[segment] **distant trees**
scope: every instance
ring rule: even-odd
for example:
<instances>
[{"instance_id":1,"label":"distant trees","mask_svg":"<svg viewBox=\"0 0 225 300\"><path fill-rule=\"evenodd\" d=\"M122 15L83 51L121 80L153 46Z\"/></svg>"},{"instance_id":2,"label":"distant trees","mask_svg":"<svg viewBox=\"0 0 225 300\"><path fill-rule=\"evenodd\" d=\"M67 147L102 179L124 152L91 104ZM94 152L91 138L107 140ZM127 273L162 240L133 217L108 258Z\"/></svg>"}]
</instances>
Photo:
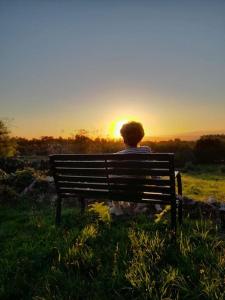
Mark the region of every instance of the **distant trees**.
<instances>
[{"instance_id":1,"label":"distant trees","mask_svg":"<svg viewBox=\"0 0 225 300\"><path fill-rule=\"evenodd\" d=\"M120 140L111 140L103 138L92 138L83 130L77 132L75 136L67 138L60 137L56 138L51 136L44 136L40 138L29 139L23 138L10 138L8 129L5 123L0 120L0 157L8 157L13 156L16 154L22 156L47 156L54 153L114 153L124 148L124 143ZM198 141L184 141L177 139L157 142L147 141L143 142L143 145L149 145L154 152L170 152L175 153L175 162L176 166L181 167L188 163L208 163L225 162L225 135L210 135L206 136L202 136Z\"/></svg>"},{"instance_id":2,"label":"distant trees","mask_svg":"<svg viewBox=\"0 0 225 300\"><path fill-rule=\"evenodd\" d=\"M22 138L17 138L17 154L24 156L39 155L46 156L53 153L113 153L121 150L124 146L122 141L118 141L101 138L97 138L93 139L86 135L80 133L70 138L56 138L47 136L39 139L32 139L30 140ZM170 152L175 153L175 162L177 166L184 166L187 162L210 163L225 161L225 135L219 136L203 136L197 141L182 141L178 139L166 141L155 142L147 141L143 142L143 145L149 145L154 152Z\"/></svg>"},{"instance_id":3,"label":"distant trees","mask_svg":"<svg viewBox=\"0 0 225 300\"><path fill-rule=\"evenodd\" d=\"M206 136L202 136L197 142L194 148L194 153L198 162L203 163L225 162L225 135L210 135Z\"/></svg>"},{"instance_id":4,"label":"distant trees","mask_svg":"<svg viewBox=\"0 0 225 300\"><path fill-rule=\"evenodd\" d=\"M175 162L176 166L182 166L186 164L184 163L191 162L195 162L196 160L193 150L195 143L196 142L190 141L183 141L179 139L174 139L174 140L155 142L143 142L144 145L148 145L154 152L159 152L163 153L163 152L167 153L172 152L170 153L175 153Z\"/></svg>"},{"instance_id":5,"label":"distant trees","mask_svg":"<svg viewBox=\"0 0 225 300\"><path fill-rule=\"evenodd\" d=\"M9 134L10 133L5 122L1 120L0 121L0 157L9 157L15 155L16 151L16 144L15 140L10 137Z\"/></svg>"},{"instance_id":6,"label":"distant trees","mask_svg":"<svg viewBox=\"0 0 225 300\"><path fill-rule=\"evenodd\" d=\"M50 154L59 153L106 153L120 151L124 144L120 141L115 141L102 138L98 138L92 139L86 134L79 132L74 137L66 138L61 138L63 137L56 138L49 136L45 136L38 139L37 138L29 140L24 138L17 138L17 153L22 156L34 156L32 155L46 156Z\"/></svg>"}]
</instances>

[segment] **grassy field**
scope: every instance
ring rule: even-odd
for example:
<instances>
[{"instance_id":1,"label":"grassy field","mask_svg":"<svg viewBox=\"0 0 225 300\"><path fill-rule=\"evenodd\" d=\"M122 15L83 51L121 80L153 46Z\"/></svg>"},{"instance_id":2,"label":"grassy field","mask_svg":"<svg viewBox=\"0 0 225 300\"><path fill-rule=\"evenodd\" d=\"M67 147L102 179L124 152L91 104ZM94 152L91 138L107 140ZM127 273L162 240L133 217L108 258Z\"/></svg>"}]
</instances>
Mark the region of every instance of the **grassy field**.
<instances>
[{"instance_id":1,"label":"grassy field","mask_svg":"<svg viewBox=\"0 0 225 300\"><path fill-rule=\"evenodd\" d=\"M184 195L191 198L198 200L205 201L211 196L219 202L225 202L225 167L220 165L202 165L200 166L194 166L193 170L190 170L182 174L182 178L184 190Z\"/></svg>"},{"instance_id":2,"label":"grassy field","mask_svg":"<svg viewBox=\"0 0 225 300\"><path fill-rule=\"evenodd\" d=\"M36 300L47 299L159 299L224 299L225 295L224 287L225 279L225 242L221 237L215 225L208 221L199 220L197 221L186 219L182 231L178 233L177 243L171 243L168 231L169 227L166 220L156 223L150 220L144 215L126 220L111 220L105 207L98 204L81 216L76 209L68 208L63 210L63 222L61 228L54 228L53 210L49 208L30 208L26 206L18 208L11 208L1 207L0 214L0 299L32 299Z\"/></svg>"},{"instance_id":3,"label":"grassy field","mask_svg":"<svg viewBox=\"0 0 225 300\"><path fill-rule=\"evenodd\" d=\"M127 219L111 219L106 206L99 204L93 205L82 217L76 208L63 208L63 220L61 228L54 228L54 209L49 206L41 206L28 198L21 201L19 205L12 207L0 206L0 299L44 300L61 299L144 299L164 300L175 299L213 299L225 299L225 239L219 228L209 220L185 218L182 230L178 230L177 242L172 242L170 238L169 225L169 216L157 222L146 215L141 215ZM198 200L204 201L211 197L215 198L219 201L225 201L225 175L223 166L211 166L189 166L188 170L182 173L184 192L185 196Z\"/></svg>"}]
</instances>

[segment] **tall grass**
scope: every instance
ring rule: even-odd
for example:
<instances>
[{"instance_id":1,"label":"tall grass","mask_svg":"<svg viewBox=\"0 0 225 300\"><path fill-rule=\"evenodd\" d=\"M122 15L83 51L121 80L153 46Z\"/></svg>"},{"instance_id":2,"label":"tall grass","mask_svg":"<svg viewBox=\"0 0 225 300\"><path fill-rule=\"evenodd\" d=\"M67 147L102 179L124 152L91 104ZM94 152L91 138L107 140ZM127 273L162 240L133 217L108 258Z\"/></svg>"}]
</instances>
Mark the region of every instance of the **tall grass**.
<instances>
[{"instance_id":1,"label":"tall grass","mask_svg":"<svg viewBox=\"0 0 225 300\"><path fill-rule=\"evenodd\" d=\"M157 223L152 221L145 215L140 215L134 218L111 220L104 205L98 204L93 206L82 217L76 209L65 209L63 215L63 222L61 228L55 228L52 209L14 209L1 207L0 216L1 223L0 232L0 299L109 299L224 299L225 261L225 243L215 225L209 221L202 220L194 221L186 218L182 231L178 232L177 243L172 243L169 234L169 226L161 221Z\"/></svg>"}]
</instances>

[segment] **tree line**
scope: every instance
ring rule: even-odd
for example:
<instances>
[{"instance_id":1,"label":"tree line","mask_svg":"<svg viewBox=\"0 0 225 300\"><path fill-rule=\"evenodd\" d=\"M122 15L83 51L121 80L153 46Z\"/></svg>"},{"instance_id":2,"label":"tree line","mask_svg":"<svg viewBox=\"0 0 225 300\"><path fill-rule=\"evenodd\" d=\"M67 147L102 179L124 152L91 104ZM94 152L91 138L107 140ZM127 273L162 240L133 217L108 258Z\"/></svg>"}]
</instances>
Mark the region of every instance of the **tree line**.
<instances>
[{"instance_id":1,"label":"tree line","mask_svg":"<svg viewBox=\"0 0 225 300\"><path fill-rule=\"evenodd\" d=\"M87 135L85 131L82 131L73 137L67 138L47 136L39 138L28 139L19 137L10 137L6 124L2 121L0 121L0 157L31 156L48 156L49 154L60 153L113 153L123 149L124 146L122 141L102 138L92 138ZM155 152L171 152L175 153L176 165L181 166L188 162L197 163L212 163L225 162L225 135L204 135L196 141L183 141L179 139L158 142L148 141L143 142L143 145L147 145Z\"/></svg>"}]
</instances>

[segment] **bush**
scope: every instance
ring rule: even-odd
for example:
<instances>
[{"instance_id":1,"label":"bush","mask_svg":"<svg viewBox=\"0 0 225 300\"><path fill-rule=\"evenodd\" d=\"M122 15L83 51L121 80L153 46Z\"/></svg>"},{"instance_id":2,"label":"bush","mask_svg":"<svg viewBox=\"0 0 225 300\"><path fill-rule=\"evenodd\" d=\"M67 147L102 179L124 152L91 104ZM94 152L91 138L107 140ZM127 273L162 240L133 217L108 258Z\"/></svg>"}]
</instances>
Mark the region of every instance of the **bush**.
<instances>
[{"instance_id":1,"label":"bush","mask_svg":"<svg viewBox=\"0 0 225 300\"><path fill-rule=\"evenodd\" d=\"M225 160L225 140L224 136L220 135L222 136L204 136L199 139L196 143L194 150L197 160L200 163L211 163L220 162Z\"/></svg>"},{"instance_id":2,"label":"bush","mask_svg":"<svg viewBox=\"0 0 225 300\"><path fill-rule=\"evenodd\" d=\"M17 203L19 199L19 195L14 188L10 187L6 185L1 185L0 190L0 203L3 204L13 204Z\"/></svg>"},{"instance_id":3,"label":"bush","mask_svg":"<svg viewBox=\"0 0 225 300\"><path fill-rule=\"evenodd\" d=\"M36 190L40 193L45 193L49 192L50 188L49 186L49 182L43 179L39 178L35 183L34 188Z\"/></svg>"},{"instance_id":4,"label":"bush","mask_svg":"<svg viewBox=\"0 0 225 300\"><path fill-rule=\"evenodd\" d=\"M0 170L0 181L3 180L5 180L8 176L8 174L4 171L1 169Z\"/></svg>"},{"instance_id":5,"label":"bush","mask_svg":"<svg viewBox=\"0 0 225 300\"><path fill-rule=\"evenodd\" d=\"M35 174L33 169L29 168L26 169L17 171L9 176L5 182L6 184L11 186L19 193L21 193L26 187L32 183L35 178Z\"/></svg>"},{"instance_id":6,"label":"bush","mask_svg":"<svg viewBox=\"0 0 225 300\"><path fill-rule=\"evenodd\" d=\"M14 158L0 158L0 169L8 173L12 173L18 171L16 170L20 170L24 169L25 165L25 164L22 160Z\"/></svg>"},{"instance_id":7,"label":"bush","mask_svg":"<svg viewBox=\"0 0 225 300\"><path fill-rule=\"evenodd\" d=\"M187 162L184 167L183 170L185 172L198 172L200 170L199 166L194 164L191 162Z\"/></svg>"},{"instance_id":8,"label":"bush","mask_svg":"<svg viewBox=\"0 0 225 300\"><path fill-rule=\"evenodd\" d=\"M221 170L221 173L225 174L225 165L223 166L222 166L220 170Z\"/></svg>"}]
</instances>

